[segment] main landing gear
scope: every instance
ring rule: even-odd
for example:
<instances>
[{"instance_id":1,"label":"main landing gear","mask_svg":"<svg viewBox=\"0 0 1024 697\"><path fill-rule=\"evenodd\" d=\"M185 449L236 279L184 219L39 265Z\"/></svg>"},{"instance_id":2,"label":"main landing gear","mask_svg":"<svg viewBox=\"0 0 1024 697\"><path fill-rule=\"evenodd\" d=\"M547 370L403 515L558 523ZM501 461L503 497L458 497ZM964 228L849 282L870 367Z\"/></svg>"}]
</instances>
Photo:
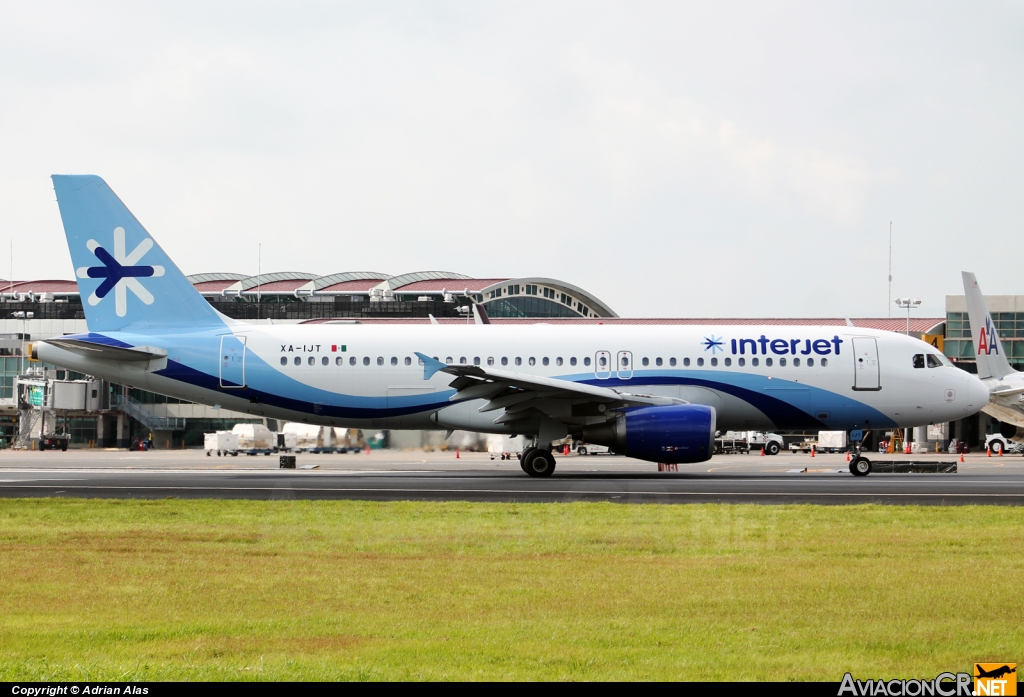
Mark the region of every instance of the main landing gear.
<instances>
[{"instance_id":1,"label":"main landing gear","mask_svg":"<svg viewBox=\"0 0 1024 697\"><path fill-rule=\"evenodd\" d=\"M521 466L524 472L533 477L547 477L552 474L555 468L555 458L549 450L533 447L531 446L523 451L520 461Z\"/></svg>"},{"instance_id":2,"label":"main landing gear","mask_svg":"<svg viewBox=\"0 0 1024 697\"><path fill-rule=\"evenodd\" d=\"M855 476L867 476L871 471L871 462L865 457L858 455L850 461L850 472Z\"/></svg>"}]
</instances>

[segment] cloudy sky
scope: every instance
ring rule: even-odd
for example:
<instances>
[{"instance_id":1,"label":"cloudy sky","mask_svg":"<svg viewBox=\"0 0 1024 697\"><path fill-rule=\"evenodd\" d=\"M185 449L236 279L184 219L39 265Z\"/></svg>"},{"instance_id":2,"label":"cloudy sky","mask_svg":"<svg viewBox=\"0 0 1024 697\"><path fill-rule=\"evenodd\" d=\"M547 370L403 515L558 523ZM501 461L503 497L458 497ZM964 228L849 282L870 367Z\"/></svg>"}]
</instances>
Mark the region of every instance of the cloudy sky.
<instances>
[{"instance_id":1,"label":"cloudy sky","mask_svg":"<svg viewBox=\"0 0 1024 697\"><path fill-rule=\"evenodd\" d=\"M72 278L50 173L93 173L102 175L186 273L229 271L255 274L260 243L263 271L452 270L483 277L549 275L586 287L624 316L886 316L889 223L893 221L893 293L923 298L923 314L942 315L945 293L961 293L959 270L975 270L986 293L1024 293L1020 265L1024 220L1021 164L1024 159L1024 5L1017 3L517 2L101 3L3 2L0 26L0 246L13 239L16 278ZM0 279L9 276L8 249L0 248Z\"/></svg>"}]
</instances>

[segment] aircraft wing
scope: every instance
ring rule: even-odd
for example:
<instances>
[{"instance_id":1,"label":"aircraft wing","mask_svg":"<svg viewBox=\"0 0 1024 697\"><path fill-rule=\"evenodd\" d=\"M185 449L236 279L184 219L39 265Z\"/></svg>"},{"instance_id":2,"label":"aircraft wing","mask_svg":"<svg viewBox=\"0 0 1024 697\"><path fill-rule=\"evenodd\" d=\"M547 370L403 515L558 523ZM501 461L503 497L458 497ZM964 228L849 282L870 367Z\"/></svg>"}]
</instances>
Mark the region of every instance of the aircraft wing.
<instances>
[{"instance_id":1,"label":"aircraft wing","mask_svg":"<svg viewBox=\"0 0 1024 697\"><path fill-rule=\"evenodd\" d=\"M136 347L120 347L77 339L58 338L46 339L46 343L92 358L120 361L149 361L167 357L167 352L162 349L148 346Z\"/></svg>"},{"instance_id":2,"label":"aircraft wing","mask_svg":"<svg viewBox=\"0 0 1024 697\"><path fill-rule=\"evenodd\" d=\"M485 412L504 409L504 413L494 423L506 423L526 418L532 412L540 412L558 420L574 417L603 416L606 412L628 406L684 404L684 400L668 397L625 393L610 388L474 365L449 365L417 352L424 365L424 379L429 379L438 372L448 373L456 378L449 385L457 391L449 401L458 402L479 399L488 400L478 411Z\"/></svg>"}]
</instances>

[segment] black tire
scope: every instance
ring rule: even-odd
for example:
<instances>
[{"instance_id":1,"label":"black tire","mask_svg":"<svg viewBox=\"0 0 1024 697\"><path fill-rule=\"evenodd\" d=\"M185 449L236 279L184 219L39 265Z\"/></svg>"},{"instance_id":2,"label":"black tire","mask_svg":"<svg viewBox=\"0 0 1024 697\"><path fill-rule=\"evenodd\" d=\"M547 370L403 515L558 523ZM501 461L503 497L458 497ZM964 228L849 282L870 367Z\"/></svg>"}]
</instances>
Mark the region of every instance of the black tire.
<instances>
[{"instance_id":1,"label":"black tire","mask_svg":"<svg viewBox=\"0 0 1024 697\"><path fill-rule=\"evenodd\" d=\"M577 454L581 456L585 456L589 453L588 452L587 448L585 446L581 446L577 448Z\"/></svg>"},{"instance_id":2,"label":"black tire","mask_svg":"<svg viewBox=\"0 0 1024 697\"><path fill-rule=\"evenodd\" d=\"M853 459L850 464L850 472L855 476L864 477L871 473L871 464L869 460L861 455Z\"/></svg>"},{"instance_id":3,"label":"black tire","mask_svg":"<svg viewBox=\"0 0 1024 697\"><path fill-rule=\"evenodd\" d=\"M540 478L551 476L555 468L555 459L551 452L541 449L534 449L523 461L523 469L529 476Z\"/></svg>"},{"instance_id":4,"label":"black tire","mask_svg":"<svg viewBox=\"0 0 1024 697\"><path fill-rule=\"evenodd\" d=\"M765 453L772 456L777 455L780 451L780 447L778 443L774 441L768 441L765 445Z\"/></svg>"},{"instance_id":5,"label":"black tire","mask_svg":"<svg viewBox=\"0 0 1024 697\"><path fill-rule=\"evenodd\" d=\"M526 461L532 454L536 449L535 447L531 446L523 450L520 454L519 459L521 467L525 473L527 472L526 467Z\"/></svg>"},{"instance_id":6,"label":"black tire","mask_svg":"<svg viewBox=\"0 0 1024 697\"><path fill-rule=\"evenodd\" d=\"M1002 442L997 440L993 440L990 444L990 448L993 455L1000 455L1003 451L1003 446Z\"/></svg>"}]
</instances>

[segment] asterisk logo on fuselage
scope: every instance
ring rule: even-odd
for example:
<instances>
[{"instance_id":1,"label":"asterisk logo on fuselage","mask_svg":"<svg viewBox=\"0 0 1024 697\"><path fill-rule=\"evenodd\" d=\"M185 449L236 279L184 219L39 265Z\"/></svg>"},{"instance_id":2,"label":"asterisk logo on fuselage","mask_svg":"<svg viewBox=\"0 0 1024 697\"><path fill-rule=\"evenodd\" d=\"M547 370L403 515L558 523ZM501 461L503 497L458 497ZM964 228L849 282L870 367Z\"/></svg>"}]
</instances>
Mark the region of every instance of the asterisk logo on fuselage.
<instances>
[{"instance_id":1,"label":"asterisk logo on fuselage","mask_svg":"<svg viewBox=\"0 0 1024 697\"><path fill-rule=\"evenodd\" d=\"M719 350L724 350L722 342L722 337L715 337L713 335L709 338L705 336L704 341L705 351L711 350L713 356Z\"/></svg>"},{"instance_id":2,"label":"asterisk logo on fuselage","mask_svg":"<svg viewBox=\"0 0 1024 697\"><path fill-rule=\"evenodd\" d=\"M114 251L113 256L96 241L90 238L86 246L104 266L80 267L75 271L78 278L100 278L104 279L88 298L88 303L92 306L96 305L113 290L115 294L115 309L117 316L124 317L127 313L127 290L130 289L144 304L149 305L154 302L154 296L140 283L139 278L156 277L164 275L165 270L163 266L155 265L137 265L138 261L153 247L153 241L148 237L142 240L130 254L126 254L125 230L121 226L113 230Z\"/></svg>"}]
</instances>

